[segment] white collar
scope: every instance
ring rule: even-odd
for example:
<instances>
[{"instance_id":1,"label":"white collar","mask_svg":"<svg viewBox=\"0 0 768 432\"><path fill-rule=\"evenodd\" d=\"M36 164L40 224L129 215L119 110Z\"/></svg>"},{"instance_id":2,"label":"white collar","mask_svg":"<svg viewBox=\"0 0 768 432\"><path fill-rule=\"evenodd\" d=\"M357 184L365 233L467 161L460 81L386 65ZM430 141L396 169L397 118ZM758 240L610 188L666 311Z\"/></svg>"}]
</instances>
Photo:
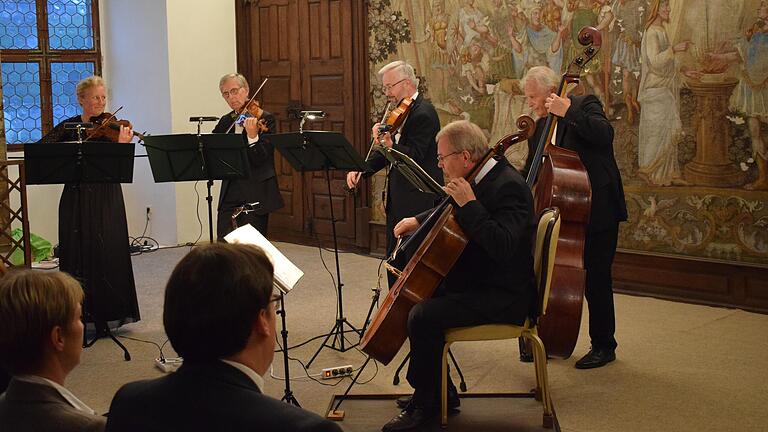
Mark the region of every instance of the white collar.
<instances>
[{"instance_id":1,"label":"white collar","mask_svg":"<svg viewBox=\"0 0 768 432\"><path fill-rule=\"evenodd\" d=\"M96 415L95 411L79 399L67 389L59 384L53 381L43 377L35 375L16 375L15 379L31 383L52 387L73 407L78 410L91 414Z\"/></svg>"},{"instance_id":2,"label":"white collar","mask_svg":"<svg viewBox=\"0 0 768 432\"><path fill-rule=\"evenodd\" d=\"M220 359L221 361L234 367L239 370L245 374L255 383L258 388L260 392L264 393L263 389L264 387L264 381L263 377L249 367L241 363L229 360L224 359Z\"/></svg>"},{"instance_id":3,"label":"white collar","mask_svg":"<svg viewBox=\"0 0 768 432\"><path fill-rule=\"evenodd\" d=\"M485 176L498 162L495 158L490 158L479 171L474 180L475 184L478 184Z\"/></svg>"}]
</instances>

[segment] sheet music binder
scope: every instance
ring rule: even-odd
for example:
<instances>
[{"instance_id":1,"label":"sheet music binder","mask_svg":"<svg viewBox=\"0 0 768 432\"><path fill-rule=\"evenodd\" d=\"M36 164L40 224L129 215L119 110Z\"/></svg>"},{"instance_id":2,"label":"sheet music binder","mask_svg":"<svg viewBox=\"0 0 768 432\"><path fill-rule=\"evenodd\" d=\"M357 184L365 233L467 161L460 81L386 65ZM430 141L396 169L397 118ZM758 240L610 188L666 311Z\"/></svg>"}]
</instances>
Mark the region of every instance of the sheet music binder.
<instances>
[{"instance_id":1,"label":"sheet music binder","mask_svg":"<svg viewBox=\"0 0 768 432\"><path fill-rule=\"evenodd\" d=\"M377 145L376 149L389 161L393 168L398 170L408 181L422 192L435 194L441 197L446 197L447 195L440 184L438 183L412 159L407 155L395 149Z\"/></svg>"}]
</instances>

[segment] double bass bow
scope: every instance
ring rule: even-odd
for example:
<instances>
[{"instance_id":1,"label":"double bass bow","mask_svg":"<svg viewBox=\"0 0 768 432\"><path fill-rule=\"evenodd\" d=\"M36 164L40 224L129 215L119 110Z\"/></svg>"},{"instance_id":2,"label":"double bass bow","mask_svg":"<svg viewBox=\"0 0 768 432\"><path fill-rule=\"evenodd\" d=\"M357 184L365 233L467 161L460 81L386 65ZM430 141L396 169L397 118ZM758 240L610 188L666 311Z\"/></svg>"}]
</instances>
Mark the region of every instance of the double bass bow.
<instances>
[{"instance_id":1,"label":"double bass bow","mask_svg":"<svg viewBox=\"0 0 768 432\"><path fill-rule=\"evenodd\" d=\"M407 337L407 318L412 307L423 300L431 297L435 290L451 269L470 240L455 220L452 199L448 196L429 216L403 247L413 239L423 239L393 286L363 335L360 342L361 350L384 364L388 364L397 353ZM528 139L535 126L531 117L523 116L516 121L519 132L508 135L487 151L483 157L465 178L470 183L490 158L502 154L509 146Z\"/></svg>"},{"instance_id":2,"label":"double bass bow","mask_svg":"<svg viewBox=\"0 0 768 432\"><path fill-rule=\"evenodd\" d=\"M558 118L551 113L547 116L526 181L533 193L535 210L539 215L543 209L555 206L560 209L561 225L546 313L538 322L538 333L544 344L548 356L568 358L572 353L578 338L586 279L584 264L584 249L586 230L591 211L591 188L587 172L577 152L551 144ZM578 82L582 68L596 55L601 44L601 35L595 28L585 27L579 32L578 41L586 48L569 65L559 85L557 93L560 97L566 97L567 85Z\"/></svg>"}]
</instances>

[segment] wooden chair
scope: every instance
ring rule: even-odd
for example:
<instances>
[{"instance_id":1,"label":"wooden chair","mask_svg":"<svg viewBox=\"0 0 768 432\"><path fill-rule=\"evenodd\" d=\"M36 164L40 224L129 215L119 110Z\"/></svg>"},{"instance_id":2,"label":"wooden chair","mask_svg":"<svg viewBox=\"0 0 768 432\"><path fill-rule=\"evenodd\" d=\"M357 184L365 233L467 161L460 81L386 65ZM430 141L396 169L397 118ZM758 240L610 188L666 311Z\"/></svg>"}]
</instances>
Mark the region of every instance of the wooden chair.
<instances>
[{"instance_id":1,"label":"wooden chair","mask_svg":"<svg viewBox=\"0 0 768 432\"><path fill-rule=\"evenodd\" d=\"M535 398L543 403L543 418L542 423L545 428L553 428L553 409L548 387L547 374L547 358L545 348L537 333L537 322L527 319L522 326L507 324L492 324L448 329L446 333L442 361L441 418L441 423L444 428L447 424L447 354L451 344L461 341L481 341L514 339L522 337L531 342L533 352L536 380ZM543 316L546 312L553 267L560 227L560 217L558 208L551 208L543 211L538 224L534 254L534 267L540 300L539 316Z\"/></svg>"}]
</instances>

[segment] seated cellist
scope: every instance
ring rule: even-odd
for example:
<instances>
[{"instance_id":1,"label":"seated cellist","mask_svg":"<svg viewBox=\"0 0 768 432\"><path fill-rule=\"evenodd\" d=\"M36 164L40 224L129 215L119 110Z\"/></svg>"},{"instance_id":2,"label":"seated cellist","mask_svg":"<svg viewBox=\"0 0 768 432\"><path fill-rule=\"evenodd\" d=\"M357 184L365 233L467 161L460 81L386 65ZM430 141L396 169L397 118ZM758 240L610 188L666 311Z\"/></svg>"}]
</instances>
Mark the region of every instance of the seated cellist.
<instances>
[{"instance_id":1,"label":"seated cellist","mask_svg":"<svg viewBox=\"0 0 768 432\"><path fill-rule=\"evenodd\" d=\"M523 178L505 159L490 159L481 169L472 186L465 178L488 151L488 142L478 126L467 121L456 121L445 126L437 135L437 159L446 179L445 190L455 202L455 218L470 241L434 296L416 305L410 312L408 322L411 356L407 379L415 391L410 402L402 412L383 427L384 431L420 430L427 423L437 419L440 405L440 371L445 329L489 323L510 323L520 325L535 311L535 291L532 249L535 220L532 195ZM403 236L413 232L430 213L425 213L401 220L394 228L394 236ZM458 397L454 385L449 384L449 407L458 408Z\"/></svg>"}]
</instances>

